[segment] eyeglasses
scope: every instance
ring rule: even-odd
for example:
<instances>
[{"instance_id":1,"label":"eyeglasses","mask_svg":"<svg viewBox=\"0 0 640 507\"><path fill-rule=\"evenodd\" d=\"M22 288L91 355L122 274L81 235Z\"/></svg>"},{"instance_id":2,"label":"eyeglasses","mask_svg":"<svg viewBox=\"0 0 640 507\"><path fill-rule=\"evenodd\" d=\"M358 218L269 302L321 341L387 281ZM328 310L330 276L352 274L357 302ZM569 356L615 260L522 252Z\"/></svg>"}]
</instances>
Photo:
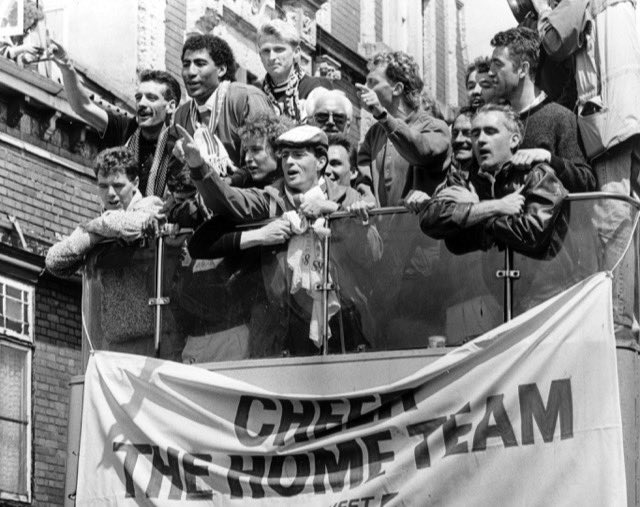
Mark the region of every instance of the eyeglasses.
<instances>
[{"instance_id":1,"label":"eyeglasses","mask_svg":"<svg viewBox=\"0 0 640 507\"><path fill-rule=\"evenodd\" d=\"M286 160L290 157L296 160L300 160L310 153L308 150L301 148L303 149L281 149L276 151L276 157L280 159Z\"/></svg>"},{"instance_id":2,"label":"eyeglasses","mask_svg":"<svg viewBox=\"0 0 640 507\"><path fill-rule=\"evenodd\" d=\"M336 126L340 129L344 127L347 121L347 117L346 114L336 113L328 113L321 112L314 114L314 118L317 123L322 125L327 123L331 119Z\"/></svg>"}]
</instances>

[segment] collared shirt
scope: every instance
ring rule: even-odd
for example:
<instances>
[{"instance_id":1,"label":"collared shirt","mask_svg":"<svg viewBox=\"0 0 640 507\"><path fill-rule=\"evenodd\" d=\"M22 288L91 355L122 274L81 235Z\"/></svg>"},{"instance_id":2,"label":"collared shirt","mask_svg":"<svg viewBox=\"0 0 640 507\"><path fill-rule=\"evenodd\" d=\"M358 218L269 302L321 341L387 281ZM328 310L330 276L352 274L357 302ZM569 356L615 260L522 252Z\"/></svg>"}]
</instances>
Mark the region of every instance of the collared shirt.
<instances>
[{"instance_id":1,"label":"collared shirt","mask_svg":"<svg viewBox=\"0 0 640 507\"><path fill-rule=\"evenodd\" d=\"M536 97L534 99L530 104L522 109L519 113L521 115L526 112L534 108L545 101L547 97L546 93L542 90L539 95Z\"/></svg>"}]
</instances>

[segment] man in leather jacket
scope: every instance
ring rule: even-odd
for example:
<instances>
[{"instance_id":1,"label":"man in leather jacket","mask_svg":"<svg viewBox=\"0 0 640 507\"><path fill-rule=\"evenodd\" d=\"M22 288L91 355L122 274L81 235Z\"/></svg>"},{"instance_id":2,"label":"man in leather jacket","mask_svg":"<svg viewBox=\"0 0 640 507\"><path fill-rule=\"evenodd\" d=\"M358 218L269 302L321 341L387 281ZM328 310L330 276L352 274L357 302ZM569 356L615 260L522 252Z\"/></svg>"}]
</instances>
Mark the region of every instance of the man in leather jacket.
<instances>
[{"instance_id":1,"label":"man in leather jacket","mask_svg":"<svg viewBox=\"0 0 640 507\"><path fill-rule=\"evenodd\" d=\"M521 253L534 257L544 256L548 248L555 221L561 210L562 201L568 193L547 163L539 163L528 169L514 166L509 162L521 139L521 126L514 111L508 106L488 105L481 108L473 119L471 132L474 151L479 168L471 173L467 181L454 171L448 177L444 185L438 190L420 215L421 228L425 233L437 239L445 239L450 250L459 253L479 249L487 250L494 245L508 246Z\"/></svg>"}]
</instances>

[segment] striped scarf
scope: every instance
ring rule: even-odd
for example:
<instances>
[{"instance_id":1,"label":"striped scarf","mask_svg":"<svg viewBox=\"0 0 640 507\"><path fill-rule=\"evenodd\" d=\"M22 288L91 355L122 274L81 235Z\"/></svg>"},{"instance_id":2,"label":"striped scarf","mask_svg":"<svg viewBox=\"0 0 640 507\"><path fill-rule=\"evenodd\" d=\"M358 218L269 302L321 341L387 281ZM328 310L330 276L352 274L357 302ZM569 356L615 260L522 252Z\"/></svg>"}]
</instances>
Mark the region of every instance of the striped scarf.
<instances>
[{"instance_id":1,"label":"striped scarf","mask_svg":"<svg viewBox=\"0 0 640 507\"><path fill-rule=\"evenodd\" d=\"M155 195L160 197L164 196L165 187L167 179L167 171L171 153L167 153L166 147L169 129L165 126L159 135L156 146L153 159L152 166L149 173L147 183L145 190L145 196L150 196ZM141 129L137 128L133 135L127 140L126 145L134 154L139 164L144 162L140 160L140 150L139 146L140 142Z\"/></svg>"},{"instance_id":2,"label":"striped scarf","mask_svg":"<svg viewBox=\"0 0 640 507\"><path fill-rule=\"evenodd\" d=\"M305 118L304 112L300 102L299 93L299 84L304 76L304 71L295 63L290 72L286 87L282 105L275 96L275 86L270 76L266 75L262 86L263 90L276 110L281 114L287 116L292 119L297 123L302 123Z\"/></svg>"},{"instance_id":3,"label":"striped scarf","mask_svg":"<svg viewBox=\"0 0 640 507\"><path fill-rule=\"evenodd\" d=\"M221 176L226 176L232 166L230 158L224 145L215 132L226 94L228 90L230 82L225 80L220 83L213 95L211 100L215 106L211 112L208 126L199 121L198 108L194 100L190 101L189 111L190 119L194 129L193 137L205 162Z\"/></svg>"}]
</instances>

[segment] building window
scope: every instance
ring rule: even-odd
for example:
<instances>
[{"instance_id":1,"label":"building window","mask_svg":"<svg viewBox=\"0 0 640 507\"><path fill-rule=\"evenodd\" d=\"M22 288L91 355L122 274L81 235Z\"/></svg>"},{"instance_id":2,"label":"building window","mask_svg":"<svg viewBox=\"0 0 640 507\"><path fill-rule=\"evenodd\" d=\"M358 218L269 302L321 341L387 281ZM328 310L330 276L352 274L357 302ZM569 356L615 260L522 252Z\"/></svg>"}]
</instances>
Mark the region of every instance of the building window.
<instances>
[{"instance_id":1,"label":"building window","mask_svg":"<svg viewBox=\"0 0 640 507\"><path fill-rule=\"evenodd\" d=\"M34 306L34 287L0 276L0 457L0 500L31 501L31 438L32 434L31 417L31 370L33 338Z\"/></svg>"}]
</instances>

